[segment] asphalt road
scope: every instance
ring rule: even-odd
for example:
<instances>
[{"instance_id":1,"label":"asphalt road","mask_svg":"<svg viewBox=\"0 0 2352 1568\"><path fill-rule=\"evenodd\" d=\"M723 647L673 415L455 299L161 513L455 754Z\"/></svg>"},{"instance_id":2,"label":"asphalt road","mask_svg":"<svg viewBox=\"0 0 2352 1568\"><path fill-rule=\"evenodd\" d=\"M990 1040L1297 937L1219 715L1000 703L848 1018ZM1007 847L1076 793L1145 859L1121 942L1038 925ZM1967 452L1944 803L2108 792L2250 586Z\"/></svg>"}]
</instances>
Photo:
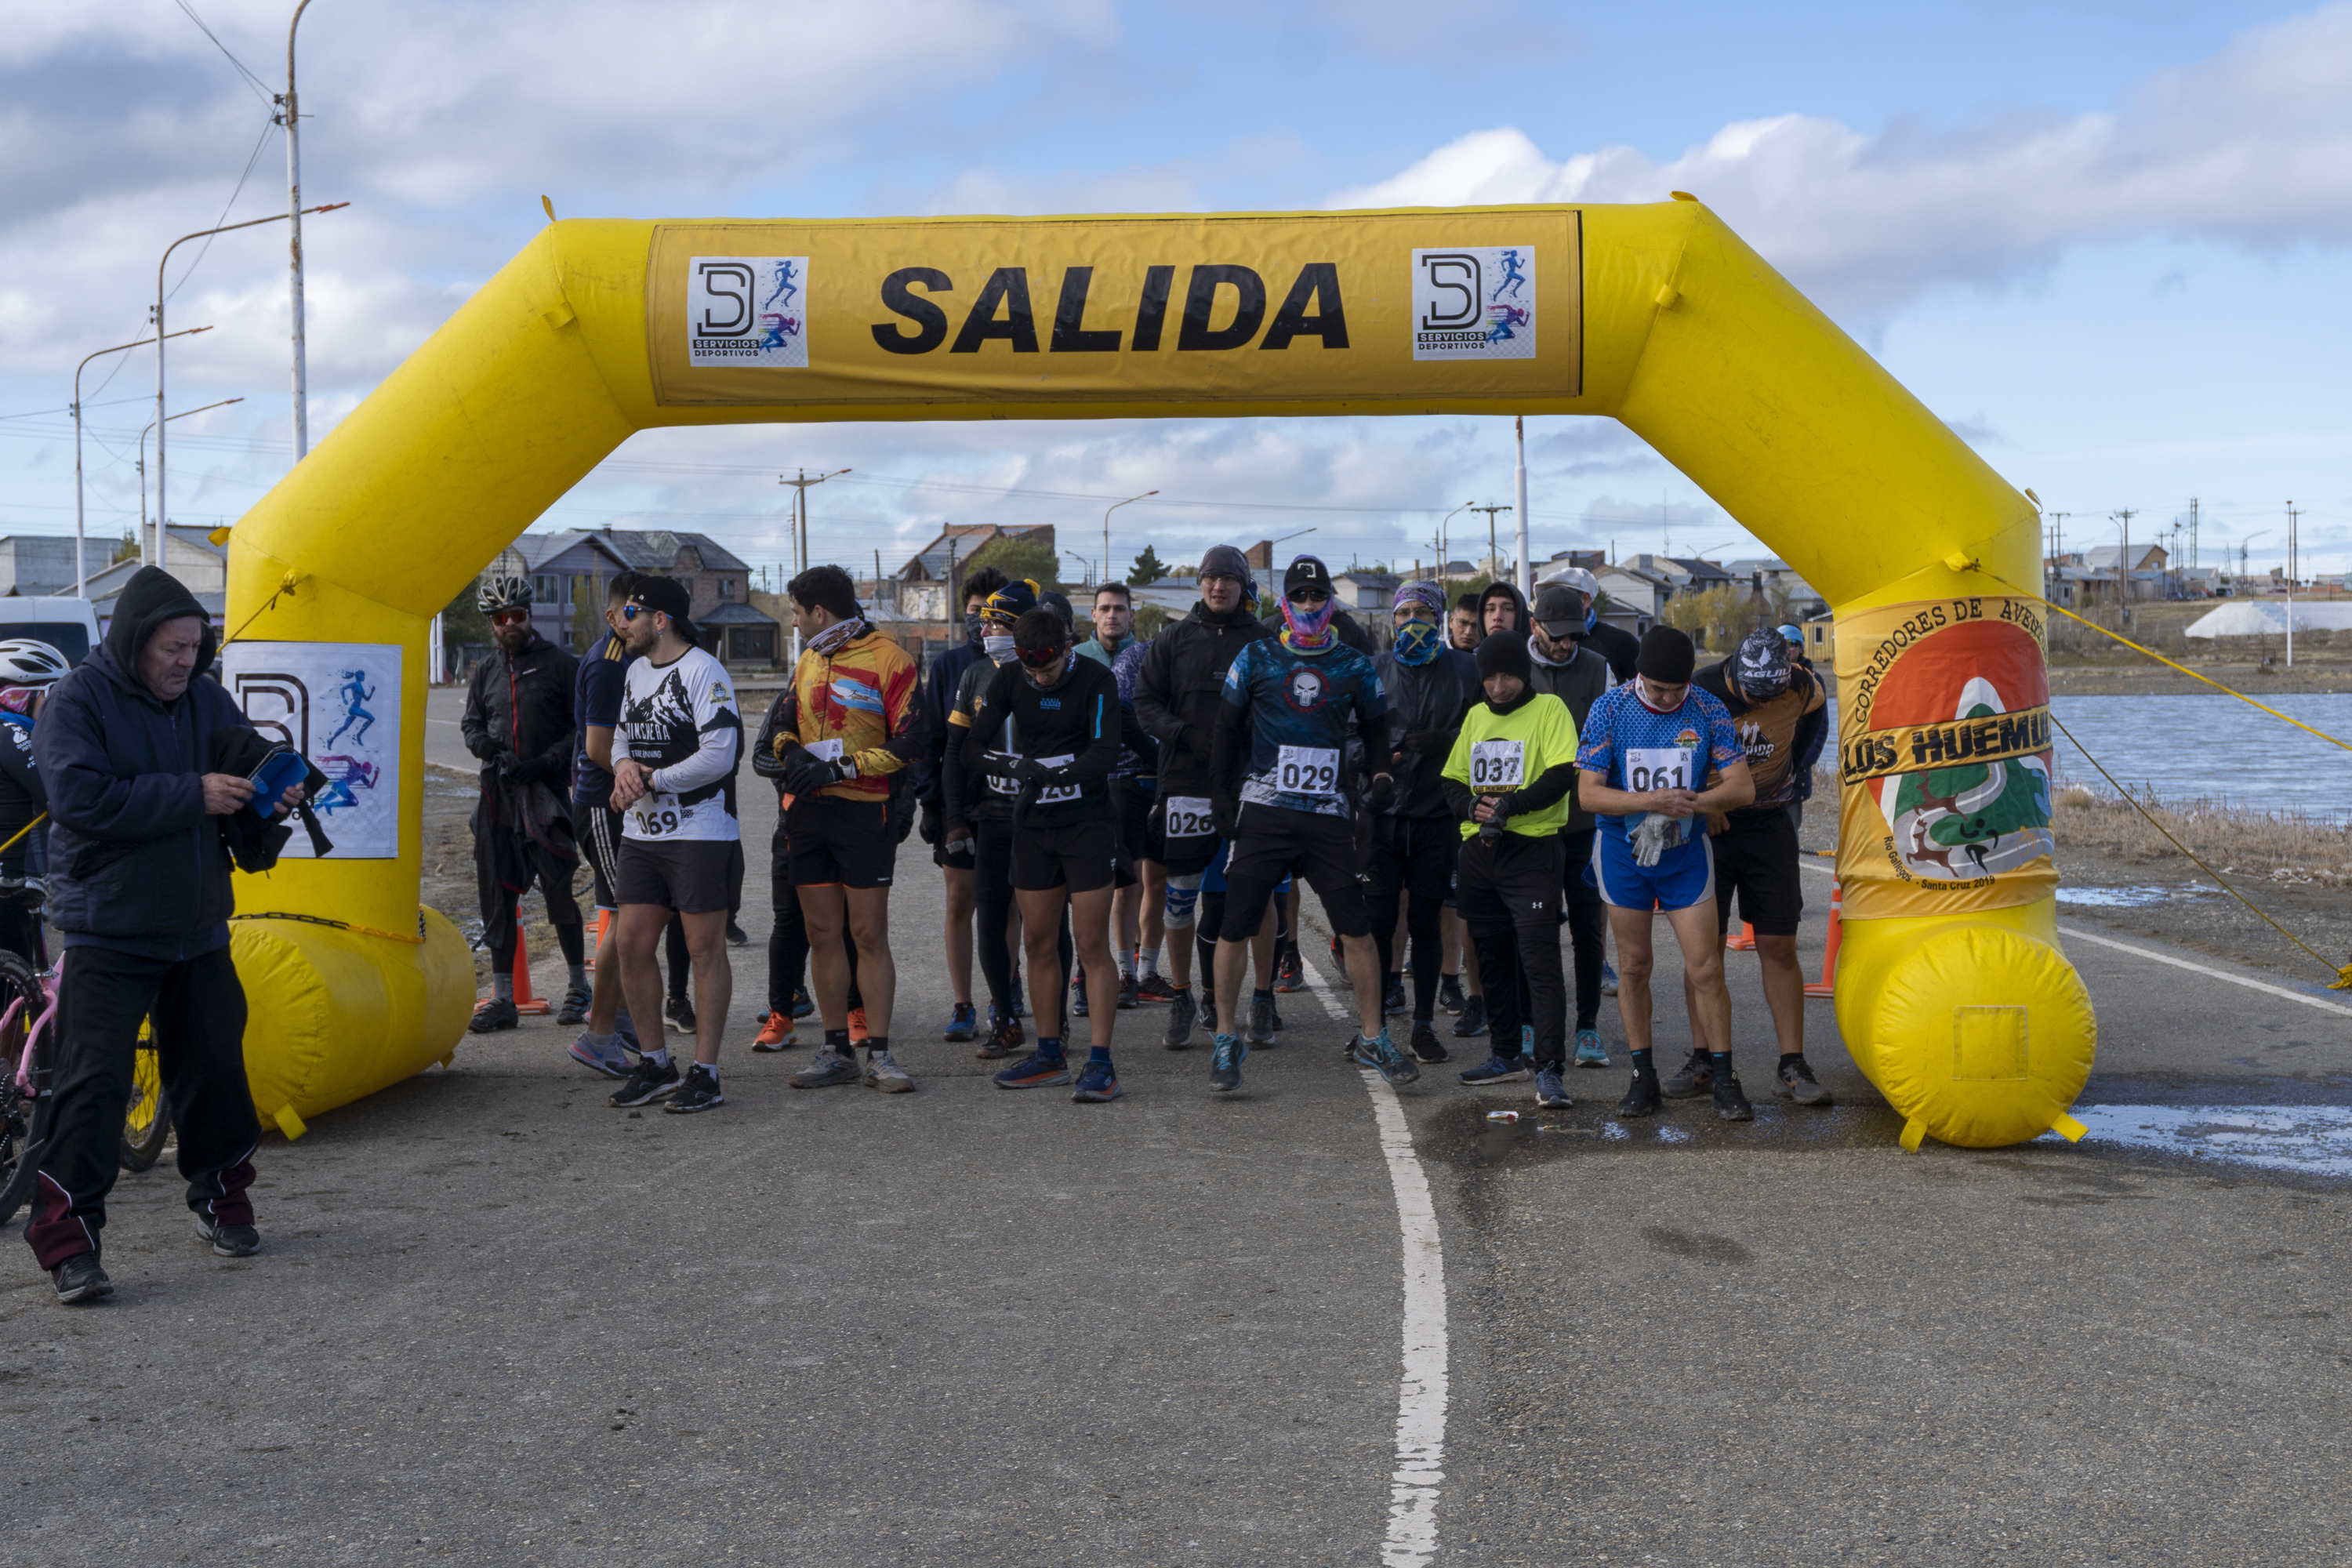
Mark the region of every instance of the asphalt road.
<instances>
[{"instance_id":1,"label":"asphalt road","mask_svg":"<svg viewBox=\"0 0 2352 1568\"><path fill-rule=\"evenodd\" d=\"M903 1098L783 1086L803 1058L745 1052L763 957L742 949L723 1110L692 1120L611 1110L549 1021L461 1046L455 1063L329 1116L258 1156L262 1257L219 1261L196 1241L168 1170L123 1178L107 1239L114 1300L66 1311L23 1254L0 1301L12 1352L0 1362L16 1482L0 1489L0 1563L1381 1563L1397 1436L1402 1281L1398 1214L1366 1084L1337 1055L1347 1031L1309 994L1286 998L1283 1045L1252 1057L1244 1094L1212 1097L1205 1052L1163 1052L1150 1011L1118 1047L1128 1098L1109 1107L994 1090L968 1047L942 1044L938 881L912 853L898 893L902 1058L922 1087ZM1811 1056L1841 1104L1724 1128L1696 1101L1630 1131L1605 1117L1625 1077L1613 1010L1602 1015L1619 1065L1575 1077L1578 1108L1497 1128L1486 1110L1532 1107L1521 1085L1471 1092L1436 1071L1401 1096L1444 1246L1450 1394L1435 1520L1437 1563L2168 1563L2345 1561L2351 1367L2331 1318L2346 1290L2344 1181L2092 1145L1901 1153L1895 1120L1847 1063L1825 1004L1812 1004ZM2084 1103L2346 1103L2346 1017L2105 947L2073 943L2104 1023L2101 1065ZM1733 957L1736 1026L1751 1091L1769 1076L1769 1032L1749 959ZM750 788L747 838L764 846L769 819ZM1661 1057L1687 1039L1669 1015Z\"/></svg>"}]
</instances>

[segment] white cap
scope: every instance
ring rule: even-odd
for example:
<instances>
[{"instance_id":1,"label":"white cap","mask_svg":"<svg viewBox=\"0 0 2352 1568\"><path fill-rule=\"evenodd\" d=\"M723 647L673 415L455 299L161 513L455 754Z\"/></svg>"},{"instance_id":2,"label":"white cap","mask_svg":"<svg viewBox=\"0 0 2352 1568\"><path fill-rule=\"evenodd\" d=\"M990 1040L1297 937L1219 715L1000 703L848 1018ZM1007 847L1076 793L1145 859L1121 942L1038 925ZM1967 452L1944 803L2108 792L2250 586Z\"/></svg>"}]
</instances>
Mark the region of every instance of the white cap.
<instances>
[{"instance_id":1,"label":"white cap","mask_svg":"<svg viewBox=\"0 0 2352 1568\"><path fill-rule=\"evenodd\" d=\"M1584 594L1589 603L1597 598L1601 588L1596 578L1591 571L1569 565L1535 580L1538 585L1564 585Z\"/></svg>"}]
</instances>

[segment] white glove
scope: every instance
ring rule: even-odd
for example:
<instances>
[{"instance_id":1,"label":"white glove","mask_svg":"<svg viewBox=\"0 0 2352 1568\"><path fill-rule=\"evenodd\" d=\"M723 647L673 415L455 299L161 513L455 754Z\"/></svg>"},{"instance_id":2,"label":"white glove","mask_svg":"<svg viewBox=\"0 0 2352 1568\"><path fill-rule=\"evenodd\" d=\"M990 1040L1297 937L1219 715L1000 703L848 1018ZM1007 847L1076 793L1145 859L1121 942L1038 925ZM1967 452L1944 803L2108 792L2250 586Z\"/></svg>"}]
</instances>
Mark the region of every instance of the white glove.
<instances>
[{"instance_id":1,"label":"white glove","mask_svg":"<svg viewBox=\"0 0 2352 1568\"><path fill-rule=\"evenodd\" d=\"M1638 865L1645 868L1655 866L1679 824L1674 820L1654 813L1646 816L1630 837L1632 849Z\"/></svg>"}]
</instances>

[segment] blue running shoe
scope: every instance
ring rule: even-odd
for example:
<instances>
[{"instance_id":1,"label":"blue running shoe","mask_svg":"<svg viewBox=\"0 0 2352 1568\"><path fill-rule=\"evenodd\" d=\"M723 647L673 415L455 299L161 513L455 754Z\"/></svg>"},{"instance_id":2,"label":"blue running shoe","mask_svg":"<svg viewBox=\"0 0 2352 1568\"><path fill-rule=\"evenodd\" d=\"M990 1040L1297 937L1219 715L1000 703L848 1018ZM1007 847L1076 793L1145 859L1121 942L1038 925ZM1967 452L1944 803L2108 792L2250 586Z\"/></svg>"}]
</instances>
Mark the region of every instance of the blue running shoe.
<instances>
[{"instance_id":1,"label":"blue running shoe","mask_svg":"<svg viewBox=\"0 0 2352 1568\"><path fill-rule=\"evenodd\" d=\"M1525 1056L1507 1057L1496 1055L1489 1058L1485 1063L1459 1074L1459 1081L1466 1085L1475 1086L1526 1080L1531 1074Z\"/></svg>"},{"instance_id":2,"label":"blue running shoe","mask_svg":"<svg viewBox=\"0 0 2352 1568\"><path fill-rule=\"evenodd\" d=\"M812 1016L816 1011L813 999L804 985L797 988L792 1005L791 1011L795 1021Z\"/></svg>"},{"instance_id":3,"label":"blue running shoe","mask_svg":"<svg viewBox=\"0 0 2352 1568\"><path fill-rule=\"evenodd\" d=\"M1604 995L1613 996L1619 994L1619 978L1612 966L1604 960L1601 969L1601 989Z\"/></svg>"},{"instance_id":4,"label":"blue running shoe","mask_svg":"<svg viewBox=\"0 0 2352 1568\"><path fill-rule=\"evenodd\" d=\"M968 1042L977 1038L978 1027L975 1007L970 1004L959 1004L953 1007L950 1018L943 1032L942 1040L952 1042Z\"/></svg>"},{"instance_id":5,"label":"blue running shoe","mask_svg":"<svg viewBox=\"0 0 2352 1568\"><path fill-rule=\"evenodd\" d=\"M1065 1057L1033 1053L1029 1058L995 1075L993 1081L1002 1089L1013 1089L1045 1087L1071 1082L1071 1078Z\"/></svg>"},{"instance_id":6,"label":"blue running shoe","mask_svg":"<svg viewBox=\"0 0 2352 1568\"><path fill-rule=\"evenodd\" d=\"M1531 1024L1522 1024L1521 1053L1522 1057L1532 1057L1534 1043L1534 1036Z\"/></svg>"},{"instance_id":7,"label":"blue running shoe","mask_svg":"<svg viewBox=\"0 0 2352 1568\"><path fill-rule=\"evenodd\" d=\"M1119 1097L1123 1093L1109 1062L1088 1060L1080 1072L1072 1097L1073 1102L1107 1102Z\"/></svg>"},{"instance_id":8,"label":"blue running shoe","mask_svg":"<svg viewBox=\"0 0 2352 1568\"><path fill-rule=\"evenodd\" d=\"M1376 1069L1391 1087L1415 1082L1420 1075L1418 1067L1392 1043L1385 1027L1376 1036L1367 1038L1359 1033L1351 1051L1352 1058L1360 1065Z\"/></svg>"},{"instance_id":9,"label":"blue running shoe","mask_svg":"<svg viewBox=\"0 0 2352 1568\"><path fill-rule=\"evenodd\" d=\"M1572 1107L1572 1101L1566 1091L1560 1071L1556 1067L1546 1067L1538 1072L1536 1079L1537 1087L1535 1098L1538 1109L1567 1109Z\"/></svg>"},{"instance_id":10,"label":"blue running shoe","mask_svg":"<svg viewBox=\"0 0 2352 1568\"><path fill-rule=\"evenodd\" d=\"M1223 1092L1237 1089L1241 1082L1241 1065L1248 1054L1248 1047L1240 1038L1228 1033L1215 1036L1211 1084L1213 1090Z\"/></svg>"},{"instance_id":11,"label":"blue running shoe","mask_svg":"<svg viewBox=\"0 0 2352 1568\"><path fill-rule=\"evenodd\" d=\"M1595 1029L1580 1029L1577 1034L1573 1065L1580 1068L1606 1068L1609 1061L1608 1049Z\"/></svg>"}]
</instances>

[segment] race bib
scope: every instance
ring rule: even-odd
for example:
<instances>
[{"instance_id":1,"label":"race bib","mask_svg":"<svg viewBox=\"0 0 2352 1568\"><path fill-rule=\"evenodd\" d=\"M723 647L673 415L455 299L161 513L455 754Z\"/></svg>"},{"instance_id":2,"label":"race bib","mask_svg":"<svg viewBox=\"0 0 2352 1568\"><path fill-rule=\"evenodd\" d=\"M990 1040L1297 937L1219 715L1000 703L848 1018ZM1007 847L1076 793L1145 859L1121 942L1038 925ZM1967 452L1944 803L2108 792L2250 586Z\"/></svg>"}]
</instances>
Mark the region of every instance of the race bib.
<instances>
[{"instance_id":1,"label":"race bib","mask_svg":"<svg viewBox=\"0 0 2352 1568\"><path fill-rule=\"evenodd\" d=\"M1036 805L1050 805L1075 802L1080 798L1079 785L1074 784L1043 787L1036 798ZM1073 755L1037 758L1041 764L1048 768L1066 767L1075 761Z\"/></svg>"},{"instance_id":2,"label":"race bib","mask_svg":"<svg viewBox=\"0 0 2352 1568\"><path fill-rule=\"evenodd\" d=\"M1284 745L1278 748L1275 784L1276 789L1284 793L1314 795L1336 795L1339 792L1339 750Z\"/></svg>"},{"instance_id":3,"label":"race bib","mask_svg":"<svg viewBox=\"0 0 2352 1568\"><path fill-rule=\"evenodd\" d=\"M662 806L654 804L654 797L648 795L631 810L637 823L639 837L657 837L675 832L690 818L690 812L673 805Z\"/></svg>"},{"instance_id":4,"label":"race bib","mask_svg":"<svg viewBox=\"0 0 2352 1568\"><path fill-rule=\"evenodd\" d=\"M1020 789L1019 782L1008 776L992 773L986 775L986 786L992 792L1010 799L1017 796ZM1012 753L1003 752L992 752L988 754L992 760L1002 758L1009 760Z\"/></svg>"},{"instance_id":5,"label":"race bib","mask_svg":"<svg viewBox=\"0 0 2352 1568\"><path fill-rule=\"evenodd\" d=\"M1691 789L1691 752L1682 747L1664 748L1628 748L1625 762L1628 792L1634 794L1661 789Z\"/></svg>"},{"instance_id":6,"label":"race bib","mask_svg":"<svg viewBox=\"0 0 2352 1568\"><path fill-rule=\"evenodd\" d=\"M844 742L840 738L804 743L803 748L810 755L823 761L839 762L844 754Z\"/></svg>"},{"instance_id":7,"label":"race bib","mask_svg":"<svg viewBox=\"0 0 2352 1568\"><path fill-rule=\"evenodd\" d=\"M1171 797L1166 800L1163 837L1170 840L1213 836L1215 832L1210 800L1205 797Z\"/></svg>"},{"instance_id":8,"label":"race bib","mask_svg":"<svg viewBox=\"0 0 2352 1568\"><path fill-rule=\"evenodd\" d=\"M1502 793L1519 788L1525 781L1525 742L1517 739L1494 739L1473 742L1470 759L1470 781L1473 790L1484 793Z\"/></svg>"}]
</instances>

